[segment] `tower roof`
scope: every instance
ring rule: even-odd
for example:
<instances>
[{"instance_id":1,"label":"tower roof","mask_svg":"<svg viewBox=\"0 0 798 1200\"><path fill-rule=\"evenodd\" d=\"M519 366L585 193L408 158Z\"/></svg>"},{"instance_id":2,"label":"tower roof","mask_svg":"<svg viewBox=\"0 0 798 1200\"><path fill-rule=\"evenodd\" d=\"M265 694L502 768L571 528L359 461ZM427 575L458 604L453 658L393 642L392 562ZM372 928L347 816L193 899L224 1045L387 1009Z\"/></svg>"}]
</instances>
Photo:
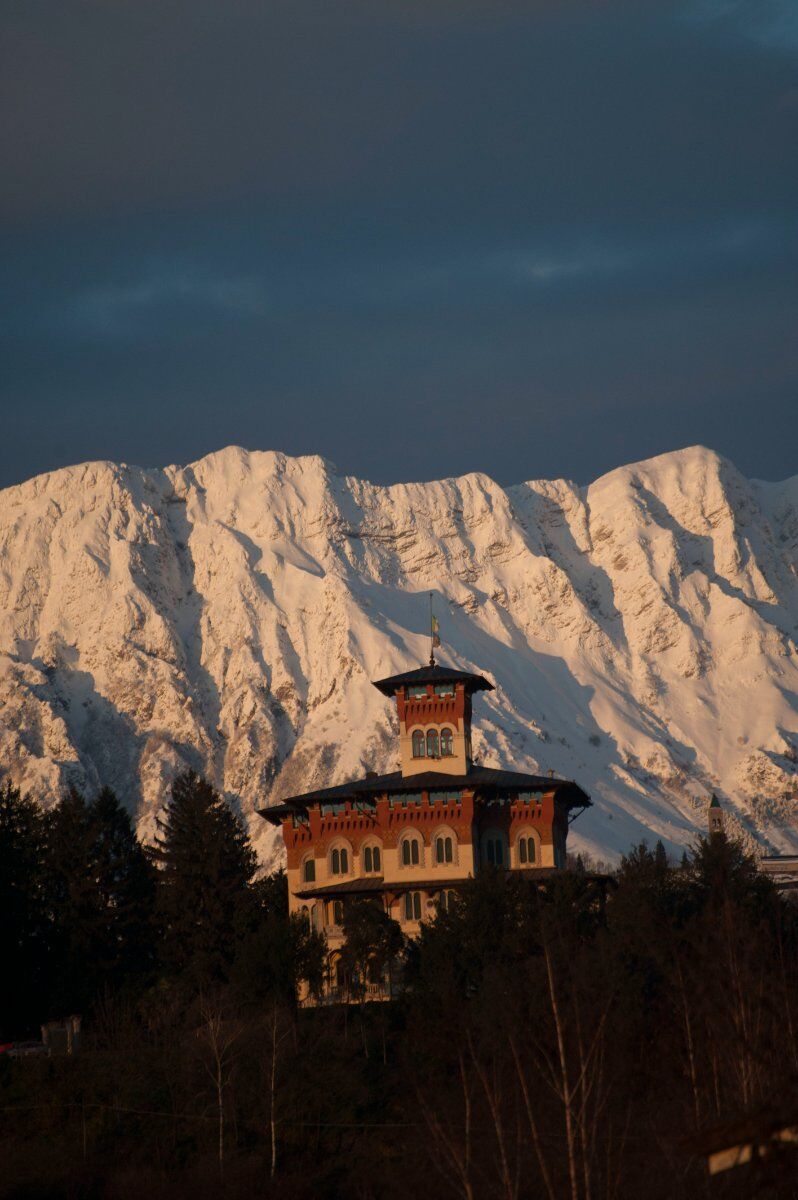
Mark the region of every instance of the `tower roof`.
<instances>
[{"instance_id":1,"label":"tower roof","mask_svg":"<svg viewBox=\"0 0 798 1200\"><path fill-rule=\"evenodd\" d=\"M720 803L716 796L713 792L711 799L709 807L712 808L721 808Z\"/></svg>"},{"instance_id":2,"label":"tower roof","mask_svg":"<svg viewBox=\"0 0 798 1200\"><path fill-rule=\"evenodd\" d=\"M420 668L372 682L374 686L387 696L392 696L402 687L447 683L451 684L462 683L467 691L494 690L494 685L483 676L435 665Z\"/></svg>"}]
</instances>

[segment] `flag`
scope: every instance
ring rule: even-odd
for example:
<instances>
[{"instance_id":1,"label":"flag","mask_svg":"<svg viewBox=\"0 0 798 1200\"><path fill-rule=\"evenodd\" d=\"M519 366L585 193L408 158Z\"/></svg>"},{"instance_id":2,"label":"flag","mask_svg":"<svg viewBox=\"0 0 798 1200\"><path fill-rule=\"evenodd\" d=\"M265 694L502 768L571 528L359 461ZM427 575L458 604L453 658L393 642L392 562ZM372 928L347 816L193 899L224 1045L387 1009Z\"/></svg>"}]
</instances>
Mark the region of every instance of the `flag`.
<instances>
[{"instance_id":1,"label":"flag","mask_svg":"<svg viewBox=\"0 0 798 1200\"><path fill-rule=\"evenodd\" d=\"M439 634L439 623L437 617L433 615L431 619L432 644L434 649L441 646L441 640Z\"/></svg>"}]
</instances>

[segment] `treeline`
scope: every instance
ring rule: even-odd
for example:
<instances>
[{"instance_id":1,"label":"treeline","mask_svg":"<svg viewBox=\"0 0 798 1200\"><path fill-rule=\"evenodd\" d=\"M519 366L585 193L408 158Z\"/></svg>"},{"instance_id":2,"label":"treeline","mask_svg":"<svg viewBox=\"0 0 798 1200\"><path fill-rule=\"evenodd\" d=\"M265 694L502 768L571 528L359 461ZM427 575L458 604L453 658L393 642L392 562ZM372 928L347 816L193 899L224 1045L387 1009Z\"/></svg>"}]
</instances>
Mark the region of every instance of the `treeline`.
<instances>
[{"instance_id":1,"label":"treeline","mask_svg":"<svg viewBox=\"0 0 798 1200\"><path fill-rule=\"evenodd\" d=\"M113 1200L226 1197L488 1200L795 1196L790 1160L773 1155L711 1181L693 1138L704 1129L798 1105L798 924L795 907L780 896L738 844L722 836L700 841L676 868L661 848L636 847L609 881L574 868L538 887L519 874L483 873L408 946L398 926L376 906L352 902L345 911L344 968L354 1005L296 1010L295 986L301 980L318 989L324 967L323 943L301 920L288 920L285 875L257 879L255 859L239 821L208 784L191 774L176 781L153 851L139 846L123 808L108 791L91 801L72 793L46 815L9 787L0 796L0 881L3 909L2 1025L6 1038L32 1029L41 1018L79 1011L86 1017L81 1052L72 1058L0 1059L0 1196ZM366 1004L363 981L390 968L404 974L403 998L391 1004Z\"/></svg>"},{"instance_id":2,"label":"treeline","mask_svg":"<svg viewBox=\"0 0 798 1200\"><path fill-rule=\"evenodd\" d=\"M101 999L133 1004L154 992L181 1001L235 983L244 1001L256 1003L273 991L290 997L303 970L313 981L321 970L323 942L300 922L288 922L286 882L281 875L255 881L257 860L238 817L207 782L189 771L175 781L153 847L145 847L138 841L127 811L108 788L89 801L73 788L48 812L8 784L0 792L0 1042L38 1034L40 1022L74 1013L89 1015Z\"/></svg>"}]
</instances>

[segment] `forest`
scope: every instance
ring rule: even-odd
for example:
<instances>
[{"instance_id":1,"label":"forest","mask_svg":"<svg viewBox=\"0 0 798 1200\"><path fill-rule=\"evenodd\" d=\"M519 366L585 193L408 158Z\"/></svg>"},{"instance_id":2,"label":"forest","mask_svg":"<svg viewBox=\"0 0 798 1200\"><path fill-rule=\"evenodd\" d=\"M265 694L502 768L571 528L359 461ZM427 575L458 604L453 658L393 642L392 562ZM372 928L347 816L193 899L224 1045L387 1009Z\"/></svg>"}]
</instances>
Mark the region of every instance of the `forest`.
<instances>
[{"instance_id":1,"label":"forest","mask_svg":"<svg viewBox=\"0 0 798 1200\"><path fill-rule=\"evenodd\" d=\"M90 799L73 790L46 810L8 784L0 790L0 1043L0 1196L23 1200L147 1200L262 1197L373 1200L590 1200L797 1195L796 1151L790 1147L711 1178L701 1146L707 1132L751 1120L798 1120L798 908L776 890L739 843L721 834L698 840L680 862L670 862L661 844L632 847L616 870L600 878L580 861L544 884L496 869L482 873L410 943L381 907L349 901L344 912L344 959L351 1004L297 1008L297 983L318 991L325 967L323 939L298 917L290 918L285 873L262 876L240 819L209 783L189 771L174 782L153 846L140 844L123 803L107 789ZM39 1039L42 1021L81 1015L80 1046L74 1054L10 1054L12 1044ZM362 981L389 962L404 978L402 996L391 1004L367 1004Z\"/></svg>"}]
</instances>

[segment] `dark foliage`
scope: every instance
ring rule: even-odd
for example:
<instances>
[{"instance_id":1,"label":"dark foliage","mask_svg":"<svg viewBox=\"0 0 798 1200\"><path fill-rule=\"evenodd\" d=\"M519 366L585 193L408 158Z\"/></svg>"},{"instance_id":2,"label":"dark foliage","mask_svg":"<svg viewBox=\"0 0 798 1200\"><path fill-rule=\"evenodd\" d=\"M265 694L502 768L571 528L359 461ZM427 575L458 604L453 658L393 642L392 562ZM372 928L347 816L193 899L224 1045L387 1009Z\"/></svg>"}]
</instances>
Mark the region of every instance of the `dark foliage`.
<instances>
[{"instance_id":1,"label":"dark foliage","mask_svg":"<svg viewBox=\"0 0 798 1200\"><path fill-rule=\"evenodd\" d=\"M44 860L48 908L53 940L49 1002L50 1015L84 1011L101 991L119 992L144 985L153 966L154 931L152 924L155 879L153 871L133 830L129 815L108 788L89 803L73 788L45 818L46 840Z\"/></svg>"},{"instance_id":2,"label":"dark foliage","mask_svg":"<svg viewBox=\"0 0 798 1200\"><path fill-rule=\"evenodd\" d=\"M0 1059L1 1197L115 1200L238 1197L483 1200L691 1200L695 1197L793 1197L796 1157L770 1155L711 1180L693 1139L705 1129L798 1107L798 922L794 905L779 896L739 845L721 836L697 843L679 867L670 866L662 848L634 847L611 880L601 883L581 865L539 886L516 874L483 873L407 947L396 924L371 903L345 907L342 964L356 1006L295 1008L297 982L319 987L324 944L305 922L289 919L285 874L254 880L254 857L239 822L209 785L192 774L177 781L153 860L147 862L120 807L108 792L89 802L73 792L46 818L11 788L0 793L0 857L4 955L14 970L2 982L3 1028L23 1035L59 1001L83 1005L85 1039L72 1058ZM368 982L402 968L404 996L395 1004L368 1004Z\"/></svg>"},{"instance_id":3,"label":"dark foliage","mask_svg":"<svg viewBox=\"0 0 798 1200\"><path fill-rule=\"evenodd\" d=\"M248 902L247 890L256 870L256 858L239 819L209 783L189 770L174 782L164 818L159 820L159 833L152 856L159 866L158 913L162 928L163 968L170 977L185 981L192 988L207 987L229 980L243 908Z\"/></svg>"},{"instance_id":4,"label":"dark foliage","mask_svg":"<svg viewBox=\"0 0 798 1200\"><path fill-rule=\"evenodd\" d=\"M39 805L21 795L18 789L7 785L0 790L0 965L0 1040L29 1033L35 1025L41 997L46 986L46 965L51 946L51 931L48 919L44 864L45 858L45 821Z\"/></svg>"}]
</instances>

